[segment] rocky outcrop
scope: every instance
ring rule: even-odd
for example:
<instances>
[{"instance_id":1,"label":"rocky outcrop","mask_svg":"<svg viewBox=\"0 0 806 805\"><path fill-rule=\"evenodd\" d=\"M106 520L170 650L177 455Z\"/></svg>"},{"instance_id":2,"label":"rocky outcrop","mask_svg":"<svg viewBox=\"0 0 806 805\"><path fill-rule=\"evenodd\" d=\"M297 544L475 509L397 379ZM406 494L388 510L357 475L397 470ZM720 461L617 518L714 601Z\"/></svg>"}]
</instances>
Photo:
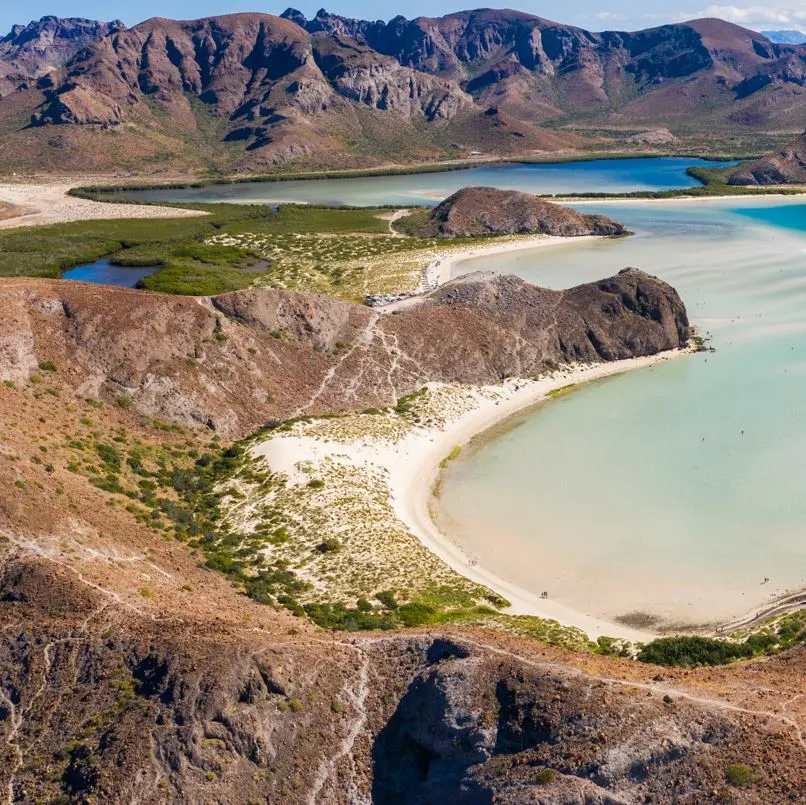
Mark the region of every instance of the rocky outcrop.
<instances>
[{"instance_id":1,"label":"rocky outcrop","mask_svg":"<svg viewBox=\"0 0 806 805\"><path fill-rule=\"evenodd\" d=\"M618 236L626 233L625 227L601 215L584 215L570 208L550 202L532 194L488 187L466 187L447 198L434 209L418 234L442 237L471 237L493 235L541 234L565 237L592 235Z\"/></svg>"},{"instance_id":2,"label":"rocky outcrop","mask_svg":"<svg viewBox=\"0 0 806 805\"><path fill-rule=\"evenodd\" d=\"M472 108L472 100L458 89L453 82L438 79L402 66L393 59L381 56L367 47L337 36L317 37L314 44L315 59L325 78L340 95L360 104L396 113L406 119L423 116L429 122L452 119L463 109Z\"/></svg>"},{"instance_id":3,"label":"rocky outcrop","mask_svg":"<svg viewBox=\"0 0 806 805\"><path fill-rule=\"evenodd\" d=\"M204 426L231 437L248 434L269 419L285 419L300 413L325 414L387 406L431 381L491 384L511 376L534 376L562 364L578 361L606 361L651 354L684 345L689 337L685 307L674 290L660 280L631 268L608 280L562 292L540 289L514 277L470 277L444 286L425 299L420 306L393 316L382 316L368 308L306 293L248 290L202 300L62 282L0 281L6 312L0 334L0 378L22 380L44 359L70 365L75 388L83 395L129 396L136 411L165 421Z\"/></svg>"},{"instance_id":4,"label":"rocky outcrop","mask_svg":"<svg viewBox=\"0 0 806 805\"><path fill-rule=\"evenodd\" d=\"M729 179L729 184L736 186L769 185L802 184L806 183L806 133L789 146L774 154L740 169L733 173Z\"/></svg>"},{"instance_id":5,"label":"rocky outcrop","mask_svg":"<svg viewBox=\"0 0 806 805\"><path fill-rule=\"evenodd\" d=\"M612 658L584 658L494 631L446 629L372 636L311 633L302 621L249 601L199 569L181 544L163 545L144 529L126 535L127 562L87 534L72 537L69 560L58 554L32 555L17 532L7 531L14 548L1 547L0 620L6 638L0 647L0 694L2 698L0 785L37 801L289 803L417 805L439 801L470 803L588 803L665 802L674 789L683 801L798 802L806 770L794 720L806 655L802 650L755 666L676 672ZM725 782L725 768L741 762L755 772L737 800ZM148 572L154 602L137 594L126 565ZM102 577L94 565L117 563L116 573ZM141 548L158 547L148 560Z\"/></svg>"},{"instance_id":6,"label":"rocky outcrop","mask_svg":"<svg viewBox=\"0 0 806 805\"><path fill-rule=\"evenodd\" d=\"M661 128L635 134L627 138L627 143L631 145L647 145L651 146L672 144L678 142L678 138L667 129Z\"/></svg>"}]
</instances>

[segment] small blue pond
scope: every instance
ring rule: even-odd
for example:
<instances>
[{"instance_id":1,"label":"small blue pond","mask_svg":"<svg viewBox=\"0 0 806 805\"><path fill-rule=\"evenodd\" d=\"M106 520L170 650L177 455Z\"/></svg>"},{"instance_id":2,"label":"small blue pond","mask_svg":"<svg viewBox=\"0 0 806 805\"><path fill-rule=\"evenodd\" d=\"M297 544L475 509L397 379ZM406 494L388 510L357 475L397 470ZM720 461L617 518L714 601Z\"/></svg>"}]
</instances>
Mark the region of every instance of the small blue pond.
<instances>
[{"instance_id":1,"label":"small blue pond","mask_svg":"<svg viewBox=\"0 0 806 805\"><path fill-rule=\"evenodd\" d=\"M111 264L108 259L103 258L91 263L76 267L63 273L63 279L132 288L136 287L139 280L152 274L159 270L160 266L142 266L136 267L120 266Z\"/></svg>"}]
</instances>

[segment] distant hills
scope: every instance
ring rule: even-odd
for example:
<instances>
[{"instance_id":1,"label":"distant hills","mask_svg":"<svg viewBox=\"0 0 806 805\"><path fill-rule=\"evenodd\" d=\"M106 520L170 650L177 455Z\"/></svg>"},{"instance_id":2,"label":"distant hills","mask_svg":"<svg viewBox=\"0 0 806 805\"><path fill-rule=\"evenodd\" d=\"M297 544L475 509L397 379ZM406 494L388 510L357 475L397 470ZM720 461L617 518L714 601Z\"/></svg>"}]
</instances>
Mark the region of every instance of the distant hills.
<instances>
[{"instance_id":1,"label":"distant hills","mask_svg":"<svg viewBox=\"0 0 806 805\"><path fill-rule=\"evenodd\" d=\"M258 171L371 165L461 157L474 152L516 154L636 146L645 132L668 128L681 149L759 141L765 149L802 130L806 101L806 46L776 44L759 34L714 18L632 32L591 32L513 10L474 10L433 18L395 18L388 22L350 19L321 10L312 20L291 8L281 15L239 14L185 21L154 18L127 30L122 24L48 18L14 29L0 44L0 169Z\"/></svg>"},{"instance_id":2,"label":"distant hills","mask_svg":"<svg viewBox=\"0 0 806 805\"><path fill-rule=\"evenodd\" d=\"M806 43L806 34L797 30L779 30L777 31L762 31L761 34L766 37L772 42L782 44L792 44L797 45Z\"/></svg>"},{"instance_id":3,"label":"distant hills","mask_svg":"<svg viewBox=\"0 0 806 805\"><path fill-rule=\"evenodd\" d=\"M79 18L62 19L52 16L47 16L26 25L15 25L9 33L0 40L0 96L7 94L14 89L64 66L84 48L95 43L109 33L126 28L121 21L101 22Z\"/></svg>"}]
</instances>

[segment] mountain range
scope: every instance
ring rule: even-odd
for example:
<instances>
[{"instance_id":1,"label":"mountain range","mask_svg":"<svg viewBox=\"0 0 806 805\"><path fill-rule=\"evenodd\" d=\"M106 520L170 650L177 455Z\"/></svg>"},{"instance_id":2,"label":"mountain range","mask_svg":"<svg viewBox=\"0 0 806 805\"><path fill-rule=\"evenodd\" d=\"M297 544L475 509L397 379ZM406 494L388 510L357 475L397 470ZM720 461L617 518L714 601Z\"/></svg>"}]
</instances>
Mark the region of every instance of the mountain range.
<instances>
[{"instance_id":1,"label":"mountain range","mask_svg":"<svg viewBox=\"0 0 806 805\"><path fill-rule=\"evenodd\" d=\"M806 43L806 34L798 30L778 30L774 31L761 31L762 35L769 39L770 41L781 44L802 44Z\"/></svg>"},{"instance_id":2,"label":"mountain range","mask_svg":"<svg viewBox=\"0 0 806 805\"><path fill-rule=\"evenodd\" d=\"M591 32L517 11L481 9L434 18L395 18L388 22L350 19L320 10L312 20L290 8L279 17L265 14L238 14L187 21L154 18L128 29L121 24L47 18L24 27L18 25L0 43L0 166L29 168L112 169L270 170L280 165L323 167L381 164L463 156L475 151L512 154L612 147L647 129L668 128L684 143L761 141L777 145L802 129L806 78L806 46L777 44L757 33L717 19L704 19L634 32Z\"/></svg>"}]
</instances>

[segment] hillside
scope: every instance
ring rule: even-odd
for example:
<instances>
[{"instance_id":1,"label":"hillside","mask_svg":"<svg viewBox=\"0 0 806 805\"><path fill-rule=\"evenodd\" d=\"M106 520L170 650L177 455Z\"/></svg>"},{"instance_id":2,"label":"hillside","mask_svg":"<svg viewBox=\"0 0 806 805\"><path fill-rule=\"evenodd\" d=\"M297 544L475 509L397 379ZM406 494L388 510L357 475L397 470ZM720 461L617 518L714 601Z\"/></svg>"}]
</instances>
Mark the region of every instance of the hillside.
<instances>
[{"instance_id":1,"label":"hillside","mask_svg":"<svg viewBox=\"0 0 806 805\"><path fill-rule=\"evenodd\" d=\"M5 97L0 99L0 166L22 170L115 170L270 171L279 168L348 167L463 157L474 151L504 155L591 149L654 141L643 134L667 128L675 148L747 149L779 142L780 132L799 130L804 89L803 46L774 44L759 34L710 18L635 32L590 32L516 11L471 10L438 18L394 19L388 23L346 19L323 11L311 20L290 9L281 18L264 14L238 14L187 21L154 18L127 30L111 24L45 20L4 39L0 74L5 74ZM43 63L55 70L42 77Z\"/></svg>"},{"instance_id":2,"label":"hillside","mask_svg":"<svg viewBox=\"0 0 806 805\"><path fill-rule=\"evenodd\" d=\"M314 630L308 621L279 609L273 594L252 590L248 574L232 585L207 550L216 533L200 528L190 502L200 489L213 513L222 497L210 487L222 469L242 462L230 439L298 408L321 413L391 401L403 390L433 378L493 379L568 356L610 359L676 345L687 333L684 308L672 288L637 271L561 293L544 291L510 278L468 280L444 287L417 309L380 319L364 308L306 294L247 291L201 300L43 280L0 280L7 311L0 332L0 556L0 617L6 638L0 656L2 757L0 780L14 800L193 802L420 802L460 795L464 801L663 801L674 788L682 801L797 801L805 769L801 735L804 651L738 667L682 671L561 649L487 629L432 624L428 629L345 634ZM272 564L259 578L275 583L288 578L292 568Z\"/></svg>"},{"instance_id":3,"label":"hillside","mask_svg":"<svg viewBox=\"0 0 806 805\"><path fill-rule=\"evenodd\" d=\"M736 186L800 184L806 183L806 133L788 146L776 153L741 168L730 176L729 184Z\"/></svg>"},{"instance_id":4,"label":"hillside","mask_svg":"<svg viewBox=\"0 0 806 805\"><path fill-rule=\"evenodd\" d=\"M0 354L0 379L24 383L37 368L37 339L69 371L73 384L116 398L125 394L140 413L187 426L202 425L229 437L243 437L271 418L288 419L301 413L324 414L391 405L429 381L489 383L506 376L531 376L568 360L611 360L678 347L689 338L685 310L677 294L661 281L632 269L607 281L561 293L535 288L513 277L444 286L422 306L389 318L361 306L303 293L248 290L201 300L58 282L37 284L36 280L0 280L6 303L8 337ZM563 322L563 338L556 333L556 322ZM428 334L443 333L436 346Z\"/></svg>"},{"instance_id":5,"label":"hillside","mask_svg":"<svg viewBox=\"0 0 806 805\"><path fill-rule=\"evenodd\" d=\"M570 208L547 201L532 194L486 187L466 187L447 198L426 215L421 224L414 230L418 235L444 237L474 237L494 235L539 234L564 237L596 236L614 236L626 234L626 228L603 215L584 215ZM405 218L399 225L407 226ZM419 219L422 213L414 213Z\"/></svg>"}]
</instances>

